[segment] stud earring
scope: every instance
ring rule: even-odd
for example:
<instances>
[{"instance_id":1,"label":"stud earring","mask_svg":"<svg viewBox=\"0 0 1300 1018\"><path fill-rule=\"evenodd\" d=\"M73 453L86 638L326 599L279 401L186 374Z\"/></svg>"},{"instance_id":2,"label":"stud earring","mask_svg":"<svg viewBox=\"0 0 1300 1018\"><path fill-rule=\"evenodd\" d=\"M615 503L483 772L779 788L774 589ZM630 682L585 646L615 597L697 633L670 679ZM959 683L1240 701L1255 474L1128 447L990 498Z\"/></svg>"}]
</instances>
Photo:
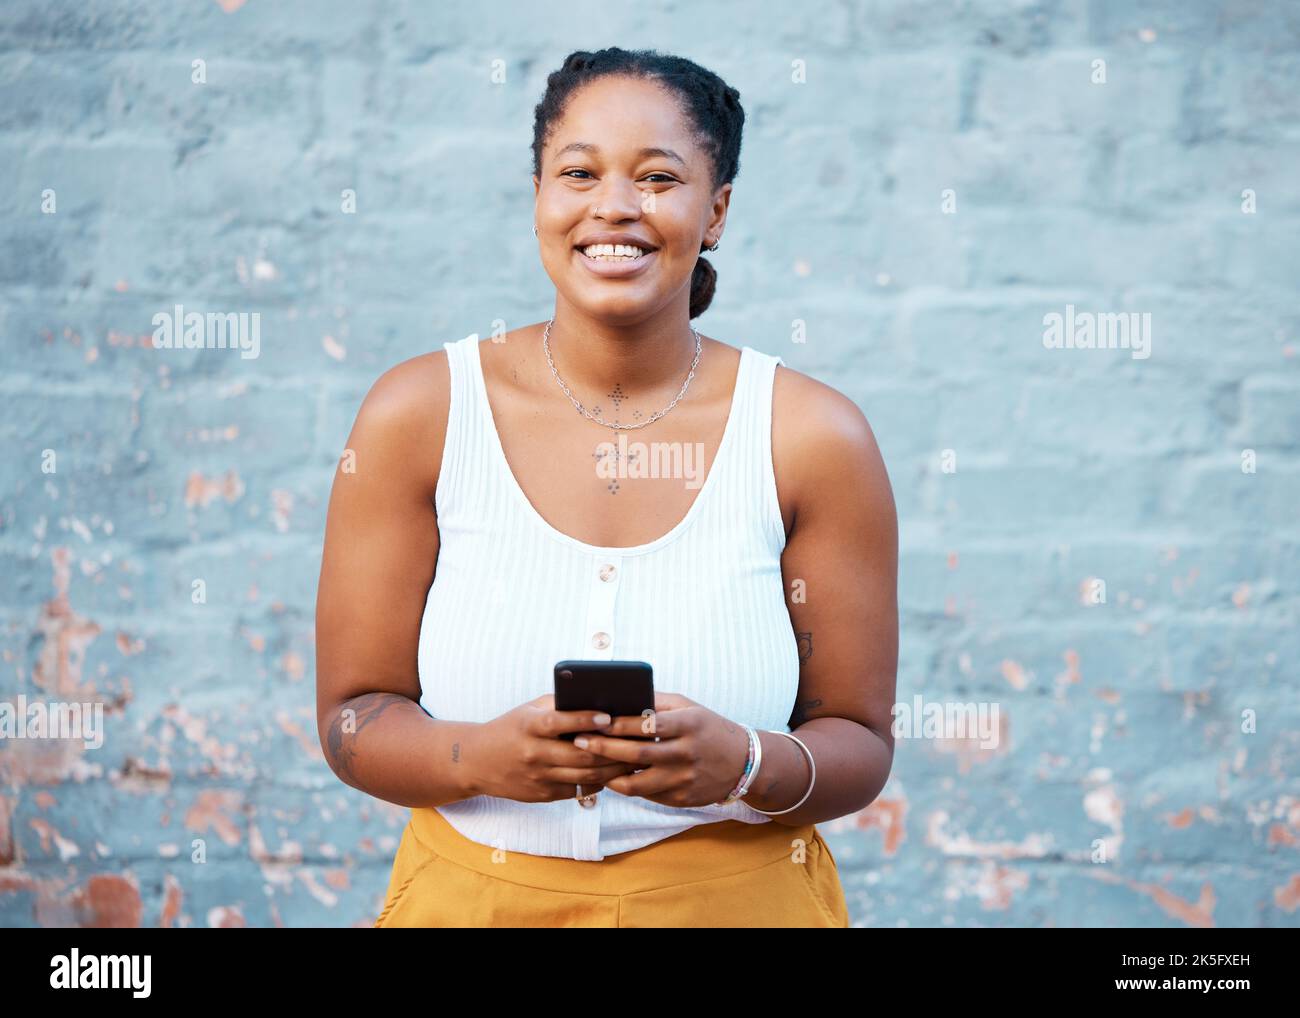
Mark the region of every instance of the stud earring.
<instances>
[{"instance_id":1,"label":"stud earring","mask_svg":"<svg viewBox=\"0 0 1300 1018\"><path fill-rule=\"evenodd\" d=\"M536 224L534 224L533 227L533 231L535 236L538 236L538 229Z\"/></svg>"}]
</instances>

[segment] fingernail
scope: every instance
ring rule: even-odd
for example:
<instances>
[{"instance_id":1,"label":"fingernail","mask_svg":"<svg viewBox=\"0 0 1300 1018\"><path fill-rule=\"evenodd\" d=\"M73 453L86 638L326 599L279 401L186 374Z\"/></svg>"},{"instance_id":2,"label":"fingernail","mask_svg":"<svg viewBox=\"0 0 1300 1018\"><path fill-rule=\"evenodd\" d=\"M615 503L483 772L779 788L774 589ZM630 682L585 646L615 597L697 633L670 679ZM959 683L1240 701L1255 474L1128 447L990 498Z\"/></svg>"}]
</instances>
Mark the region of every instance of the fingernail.
<instances>
[{"instance_id":1,"label":"fingernail","mask_svg":"<svg viewBox=\"0 0 1300 1018\"><path fill-rule=\"evenodd\" d=\"M604 726L610 724L612 719L610 715L603 713L594 714L594 723L600 726Z\"/></svg>"},{"instance_id":2,"label":"fingernail","mask_svg":"<svg viewBox=\"0 0 1300 1018\"><path fill-rule=\"evenodd\" d=\"M580 736L574 739L574 743L577 748L586 749L589 741L585 738Z\"/></svg>"}]
</instances>

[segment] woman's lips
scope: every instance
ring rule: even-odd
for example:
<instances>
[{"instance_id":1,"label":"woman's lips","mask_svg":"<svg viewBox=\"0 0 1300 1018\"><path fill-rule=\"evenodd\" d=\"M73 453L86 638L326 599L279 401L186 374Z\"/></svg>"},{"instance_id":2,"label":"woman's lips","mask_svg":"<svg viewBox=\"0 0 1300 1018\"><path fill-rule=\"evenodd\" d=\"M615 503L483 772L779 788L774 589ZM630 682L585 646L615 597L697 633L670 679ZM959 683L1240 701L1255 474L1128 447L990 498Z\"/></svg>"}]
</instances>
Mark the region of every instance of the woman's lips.
<instances>
[{"instance_id":1,"label":"woman's lips","mask_svg":"<svg viewBox=\"0 0 1300 1018\"><path fill-rule=\"evenodd\" d=\"M599 260L590 258L579 249L575 247L574 254L590 272L604 278L621 278L635 275L645 270L657 253L657 251L649 251L634 259L615 259Z\"/></svg>"}]
</instances>

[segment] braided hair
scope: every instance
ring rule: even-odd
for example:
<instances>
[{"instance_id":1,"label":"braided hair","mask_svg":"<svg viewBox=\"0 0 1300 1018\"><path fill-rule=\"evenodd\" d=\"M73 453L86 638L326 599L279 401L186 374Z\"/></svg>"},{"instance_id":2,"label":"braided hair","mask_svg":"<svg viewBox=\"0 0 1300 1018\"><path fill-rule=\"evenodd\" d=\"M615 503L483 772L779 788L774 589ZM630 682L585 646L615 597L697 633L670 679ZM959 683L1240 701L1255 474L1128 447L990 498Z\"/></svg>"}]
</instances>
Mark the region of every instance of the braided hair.
<instances>
[{"instance_id":1,"label":"braided hair","mask_svg":"<svg viewBox=\"0 0 1300 1018\"><path fill-rule=\"evenodd\" d=\"M595 52L577 51L568 54L560 69L549 74L545 91L534 112L533 173L540 178L542 155L553 126L562 116L569 97L582 86L598 78L617 75L652 80L668 88L678 96L695 132L696 139L712 160L712 189L733 181L739 169L739 156L745 115L740 102L740 93L712 72L687 59L650 50L627 50L612 46ZM716 287L716 271L706 258L698 257L691 280L689 317L694 320L710 306Z\"/></svg>"}]
</instances>

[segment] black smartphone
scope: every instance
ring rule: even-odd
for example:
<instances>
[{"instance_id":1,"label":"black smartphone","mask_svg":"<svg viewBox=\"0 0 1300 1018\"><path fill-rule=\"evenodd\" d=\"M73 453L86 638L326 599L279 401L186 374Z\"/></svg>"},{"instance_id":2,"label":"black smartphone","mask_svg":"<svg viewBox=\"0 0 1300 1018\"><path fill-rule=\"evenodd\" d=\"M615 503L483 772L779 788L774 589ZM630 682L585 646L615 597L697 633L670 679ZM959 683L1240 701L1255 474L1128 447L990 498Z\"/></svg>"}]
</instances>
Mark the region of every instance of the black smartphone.
<instances>
[{"instance_id":1,"label":"black smartphone","mask_svg":"<svg viewBox=\"0 0 1300 1018\"><path fill-rule=\"evenodd\" d=\"M554 691L555 709L603 711L611 716L644 716L645 712L655 710L652 665L642 661L602 660L562 660L554 666ZM561 738L571 741L580 733L562 733ZM627 737L654 739L653 735Z\"/></svg>"}]
</instances>

